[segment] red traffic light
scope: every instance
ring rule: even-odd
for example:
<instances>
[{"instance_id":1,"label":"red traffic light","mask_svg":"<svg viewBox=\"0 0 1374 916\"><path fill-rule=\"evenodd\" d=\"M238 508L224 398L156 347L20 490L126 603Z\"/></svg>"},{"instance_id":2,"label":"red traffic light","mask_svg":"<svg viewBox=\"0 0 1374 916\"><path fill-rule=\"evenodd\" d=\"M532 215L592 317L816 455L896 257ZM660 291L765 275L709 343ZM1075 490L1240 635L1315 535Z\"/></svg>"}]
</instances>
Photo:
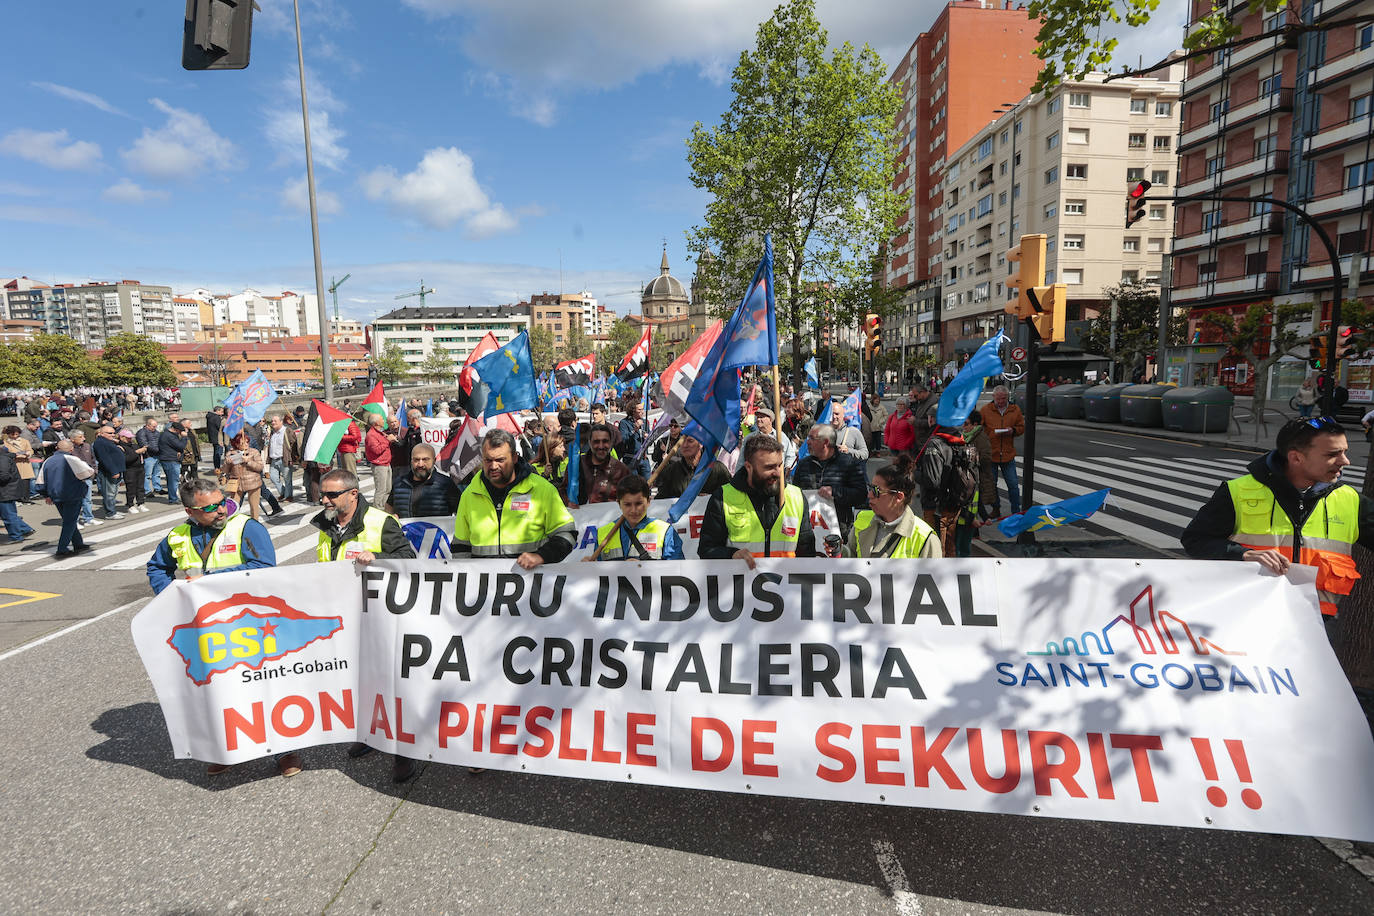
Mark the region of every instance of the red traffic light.
<instances>
[{"instance_id":1,"label":"red traffic light","mask_svg":"<svg viewBox=\"0 0 1374 916\"><path fill-rule=\"evenodd\" d=\"M1140 180L1130 192L1130 197L1135 200L1141 197L1151 189L1152 183L1146 180Z\"/></svg>"},{"instance_id":2,"label":"red traffic light","mask_svg":"<svg viewBox=\"0 0 1374 916\"><path fill-rule=\"evenodd\" d=\"M1129 191L1125 204L1126 208L1125 227L1129 228L1137 221L1145 216L1144 195L1152 188L1152 183L1146 180L1141 180Z\"/></svg>"}]
</instances>

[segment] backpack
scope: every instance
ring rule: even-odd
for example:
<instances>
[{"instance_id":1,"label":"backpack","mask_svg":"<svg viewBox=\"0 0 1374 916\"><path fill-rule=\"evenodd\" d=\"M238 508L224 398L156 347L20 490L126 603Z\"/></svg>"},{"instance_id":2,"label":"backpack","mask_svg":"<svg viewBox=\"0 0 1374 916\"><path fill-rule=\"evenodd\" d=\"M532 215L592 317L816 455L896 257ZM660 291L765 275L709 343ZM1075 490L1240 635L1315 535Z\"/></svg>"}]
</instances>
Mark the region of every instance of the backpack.
<instances>
[{"instance_id":1,"label":"backpack","mask_svg":"<svg viewBox=\"0 0 1374 916\"><path fill-rule=\"evenodd\" d=\"M925 448L929 450L946 451L948 456L937 481L931 478L929 464L922 462L925 466L918 471L922 488L935 494L934 501L938 510L944 512L961 510L967 507L978 491L979 483L979 460L976 447L965 442L953 443L941 435L933 436Z\"/></svg>"}]
</instances>

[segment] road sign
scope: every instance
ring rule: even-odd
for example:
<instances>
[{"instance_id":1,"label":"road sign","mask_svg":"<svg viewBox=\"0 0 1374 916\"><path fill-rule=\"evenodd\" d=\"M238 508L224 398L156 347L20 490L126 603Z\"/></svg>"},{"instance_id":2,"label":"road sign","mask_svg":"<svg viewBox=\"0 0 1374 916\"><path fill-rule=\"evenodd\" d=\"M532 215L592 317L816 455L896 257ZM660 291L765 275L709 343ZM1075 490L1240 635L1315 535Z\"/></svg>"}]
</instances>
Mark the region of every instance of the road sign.
<instances>
[{"instance_id":1,"label":"road sign","mask_svg":"<svg viewBox=\"0 0 1374 916\"><path fill-rule=\"evenodd\" d=\"M1016 347L1011 350L1011 358L1016 361L1019 361L1025 359L1027 354L1025 349L1021 347Z\"/></svg>"}]
</instances>

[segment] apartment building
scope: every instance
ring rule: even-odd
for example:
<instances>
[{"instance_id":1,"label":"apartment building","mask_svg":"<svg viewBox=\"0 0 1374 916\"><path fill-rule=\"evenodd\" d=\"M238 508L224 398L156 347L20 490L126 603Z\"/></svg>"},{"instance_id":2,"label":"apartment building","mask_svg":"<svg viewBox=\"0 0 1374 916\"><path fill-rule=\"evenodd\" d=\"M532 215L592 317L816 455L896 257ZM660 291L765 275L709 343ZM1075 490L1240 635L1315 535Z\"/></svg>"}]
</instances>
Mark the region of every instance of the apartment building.
<instances>
[{"instance_id":1,"label":"apartment building","mask_svg":"<svg viewBox=\"0 0 1374 916\"><path fill-rule=\"evenodd\" d=\"M529 305L531 312L531 326L546 329L552 336L554 345L561 348L567 343L575 329L582 329L584 334L590 334L585 330L584 311L580 302L572 302L564 303L559 295L545 293L532 296Z\"/></svg>"},{"instance_id":2,"label":"apartment building","mask_svg":"<svg viewBox=\"0 0 1374 916\"><path fill-rule=\"evenodd\" d=\"M911 354L939 355L939 316L944 248L944 168L949 155L988 123L996 111L1024 97L1035 81L1041 64L1034 54L1038 24L1022 5L984 0L961 0L947 4L927 31L918 36L888 79L901 93L902 105L897 118L894 187L907 201L886 251L885 281L889 287L906 291L896 315L889 318L885 328L885 343L905 348Z\"/></svg>"},{"instance_id":3,"label":"apartment building","mask_svg":"<svg viewBox=\"0 0 1374 916\"><path fill-rule=\"evenodd\" d=\"M1106 79L1104 74L1089 74L1084 80L1066 83L1050 94L1026 96L950 154L944 173L941 333L945 359L974 351L989 335L1011 321L1004 308L1016 295L1004 285L1009 269L1005 254L1025 234L1046 234L1046 282L1067 284L1069 321L1094 317L1107 302L1103 289L1126 281L1159 283L1173 231L1168 203L1150 203L1148 218L1124 230L1125 191L1143 178L1153 183L1155 192L1168 195L1174 186L1182 67L1175 64L1149 78Z\"/></svg>"},{"instance_id":4,"label":"apartment building","mask_svg":"<svg viewBox=\"0 0 1374 916\"><path fill-rule=\"evenodd\" d=\"M244 379L260 368L268 380L278 385L318 384L319 376L314 366L321 356L319 338L296 337L257 341L253 340L228 342L218 341L172 344L162 349L181 383L207 382L206 362L227 363L226 375L231 386ZM370 355L363 345L352 343L330 342L330 352L335 380L349 380L361 385L367 381ZM236 327L255 327L236 322Z\"/></svg>"},{"instance_id":5,"label":"apartment building","mask_svg":"<svg viewBox=\"0 0 1374 916\"><path fill-rule=\"evenodd\" d=\"M1365 22L1293 35L1283 32L1285 25L1374 16L1374 0L1308 0L1271 14L1250 11L1244 2L1232 3L1232 14L1249 42L1188 62L1183 89L1183 122L1179 141L1180 175L1173 247L1171 305L1188 313L1192 345L1171 355L1172 371L1186 384L1223 384L1240 394L1253 393L1254 380L1243 361L1229 355L1220 334L1201 319L1208 310L1240 315L1254 303L1311 304L1314 329L1329 324L1334 291L1331 259L1318 235L1298 217L1258 200L1216 201L1214 197L1271 197L1300 207L1317 220L1331 238L1346 284L1341 297L1374 301L1374 271L1370 265L1374 193L1374 23ZM1309 370L1302 359L1285 358L1270 375L1270 397L1288 397ZM1353 400L1374 401L1369 366L1342 366ZM1188 0L1193 22L1210 12L1210 0Z\"/></svg>"},{"instance_id":6,"label":"apartment building","mask_svg":"<svg viewBox=\"0 0 1374 916\"><path fill-rule=\"evenodd\" d=\"M531 307L527 302L513 305L462 307L408 307L394 310L376 319L372 326L372 354L379 355L389 342L399 346L414 374L419 374L418 366L436 346L441 346L456 363L462 363L489 331L494 334L499 345L505 345L521 331L530 329Z\"/></svg>"}]
</instances>

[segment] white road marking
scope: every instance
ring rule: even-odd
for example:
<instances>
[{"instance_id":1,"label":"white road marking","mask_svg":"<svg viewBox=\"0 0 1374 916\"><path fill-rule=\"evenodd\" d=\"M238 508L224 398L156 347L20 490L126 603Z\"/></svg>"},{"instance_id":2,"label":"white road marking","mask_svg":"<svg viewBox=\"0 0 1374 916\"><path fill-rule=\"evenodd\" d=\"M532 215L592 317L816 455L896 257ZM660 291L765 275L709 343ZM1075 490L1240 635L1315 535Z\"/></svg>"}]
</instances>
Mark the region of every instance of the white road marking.
<instances>
[{"instance_id":1,"label":"white road marking","mask_svg":"<svg viewBox=\"0 0 1374 916\"><path fill-rule=\"evenodd\" d=\"M919 916L922 911L920 899L910 888L906 874L896 854L892 842L876 840L872 842L878 865L892 895L897 912L903 916Z\"/></svg>"},{"instance_id":2,"label":"white road marking","mask_svg":"<svg viewBox=\"0 0 1374 916\"><path fill-rule=\"evenodd\" d=\"M1135 451L1136 449L1132 447L1117 444L1113 443L1103 442L1096 440L1088 440L1091 444L1095 444L1118 449L1131 451Z\"/></svg>"},{"instance_id":3,"label":"white road marking","mask_svg":"<svg viewBox=\"0 0 1374 916\"><path fill-rule=\"evenodd\" d=\"M0 654L0 663L21 653L113 615L150 601L151 597L138 599L100 614L95 617L84 620Z\"/></svg>"}]
</instances>

